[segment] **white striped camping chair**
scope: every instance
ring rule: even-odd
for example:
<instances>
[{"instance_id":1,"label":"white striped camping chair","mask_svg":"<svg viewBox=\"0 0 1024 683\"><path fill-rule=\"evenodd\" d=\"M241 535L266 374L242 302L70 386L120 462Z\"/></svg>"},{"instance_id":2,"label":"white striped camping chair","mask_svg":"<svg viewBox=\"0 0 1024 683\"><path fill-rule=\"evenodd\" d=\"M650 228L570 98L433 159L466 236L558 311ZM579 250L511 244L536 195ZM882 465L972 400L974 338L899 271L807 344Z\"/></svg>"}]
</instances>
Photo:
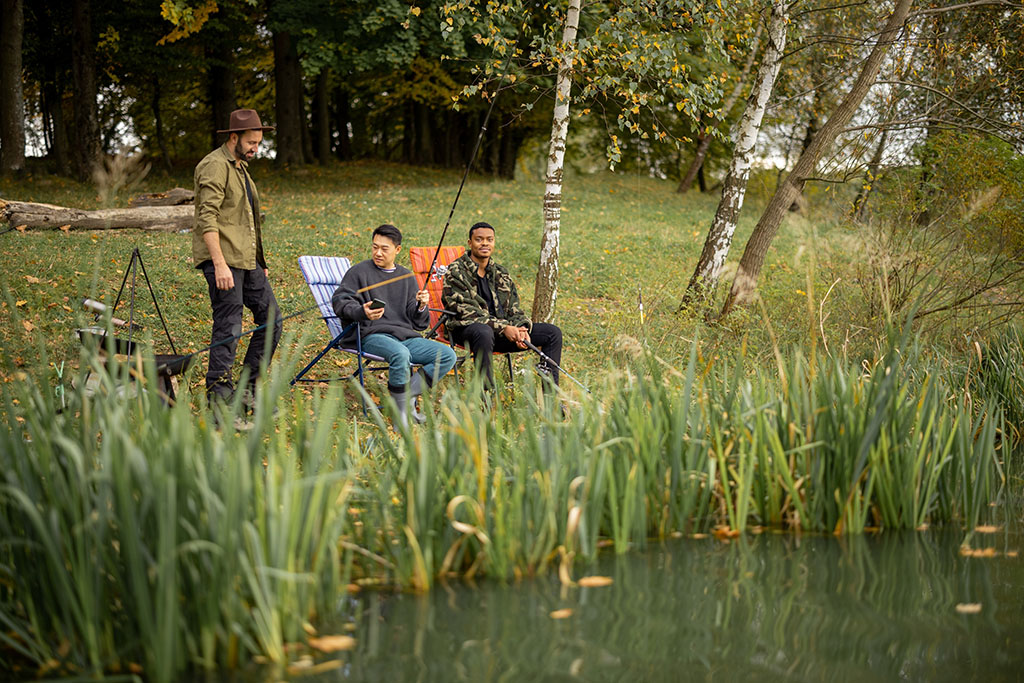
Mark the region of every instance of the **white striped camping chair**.
<instances>
[{"instance_id":1,"label":"white striped camping chair","mask_svg":"<svg viewBox=\"0 0 1024 683\"><path fill-rule=\"evenodd\" d=\"M319 308L321 316L329 329L331 340L306 367L301 370L291 382L321 382L339 378L319 379L304 377L332 348L356 355L357 359L357 371L343 379L356 376L363 385L363 359L380 363L384 362L384 358L362 351L357 327L355 346L342 344L342 337L347 331L334 311L331 299L351 265L348 258L340 257L312 256L300 256L298 261L301 272Z\"/></svg>"}]
</instances>

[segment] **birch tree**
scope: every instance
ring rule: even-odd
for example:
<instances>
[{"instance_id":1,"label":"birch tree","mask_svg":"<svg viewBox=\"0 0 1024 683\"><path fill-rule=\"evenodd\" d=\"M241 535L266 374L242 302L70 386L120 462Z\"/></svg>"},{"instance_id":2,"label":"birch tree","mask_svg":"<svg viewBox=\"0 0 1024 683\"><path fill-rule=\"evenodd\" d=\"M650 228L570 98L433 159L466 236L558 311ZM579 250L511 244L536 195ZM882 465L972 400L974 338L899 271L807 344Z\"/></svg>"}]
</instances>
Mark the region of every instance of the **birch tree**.
<instances>
[{"instance_id":1,"label":"birch tree","mask_svg":"<svg viewBox=\"0 0 1024 683\"><path fill-rule=\"evenodd\" d=\"M532 315L532 320L545 322L551 319L557 297L559 264L558 264L564 159L570 112L570 98L572 83L573 59L582 0L570 0L565 22L560 49L561 56L556 83L556 95L546 167L543 207L544 224L535 287Z\"/></svg>"},{"instance_id":2,"label":"birch tree","mask_svg":"<svg viewBox=\"0 0 1024 683\"><path fill-rule=\"evenodd\" d=\"M914 0L896 0L893 10L876 40L851 88L800 156L793 169L774 193L746 245L728 297L720 315L725 317L735 306L748 304L754 294L766 253L791 205L802 194L805 184L813 174L819 160L848 124L874 82L888 52L900 33Z\"/></svg>"},{"instance_id":3,"label":"birch tree","mask_svg":"<svg viewBox=\"0 0 1024 683\"><path fill-rule=\"evenodd\" d=\"M767 106L778 75L786 41L786 31L789 18L787 0L774 0L770 11L767 44L763 60L759 68L756 81L737 129L735 148L730 167L724 182L722 196L696 267L683 298L681 308L695 301L708 302L716 289L723 265L728 254L744 199L754 155L754 149Z\"/></svg>"}]
</instances>

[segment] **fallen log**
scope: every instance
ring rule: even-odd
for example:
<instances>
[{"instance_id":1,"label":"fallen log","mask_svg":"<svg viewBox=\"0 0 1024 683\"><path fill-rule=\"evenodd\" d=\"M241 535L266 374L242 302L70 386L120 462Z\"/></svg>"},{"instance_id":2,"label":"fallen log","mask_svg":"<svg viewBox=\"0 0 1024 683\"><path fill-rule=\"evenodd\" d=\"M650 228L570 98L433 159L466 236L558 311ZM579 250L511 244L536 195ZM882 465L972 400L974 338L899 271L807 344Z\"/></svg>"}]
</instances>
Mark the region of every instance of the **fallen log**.
<instances>
[{"instance_id":1,"label":"fallen log","mask_svg":"<svg viewBox=\"0 0 1024 683\"><path fill-rule=\"evenodd\" d=\"M179 231L191 229L195 207L190 205L86 210L36 203L0 200L0 218L9 222L11 226L50 229L71 229L92 230L134 228L151 231Z\"/></svg>"},{"instance_id":2,"label":"fallen log","mask_svg":"<svg viewBox=\"0 0 1024 683\"><path fill-rule=\"evenodd\" d=\"M148 206L171 206L188 204L192 204L194 200L194 192L184 188L176 187L165 192L140 194L130 200L129 206L133 208Z\"/></svg>"}]
</instances>

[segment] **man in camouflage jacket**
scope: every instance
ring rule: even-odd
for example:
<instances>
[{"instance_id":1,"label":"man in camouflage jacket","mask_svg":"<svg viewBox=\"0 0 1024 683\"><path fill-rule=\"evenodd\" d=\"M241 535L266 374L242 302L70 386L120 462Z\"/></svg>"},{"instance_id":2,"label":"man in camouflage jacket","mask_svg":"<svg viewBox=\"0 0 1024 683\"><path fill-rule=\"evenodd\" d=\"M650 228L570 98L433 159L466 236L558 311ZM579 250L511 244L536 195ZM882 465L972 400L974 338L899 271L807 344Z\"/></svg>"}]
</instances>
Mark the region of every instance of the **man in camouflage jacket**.
<instances>
[{"instance_id":1,"label":"man in camouflage jacket","mask_svg":"<svg viewBox=\"0 0 1024 683\"><path fill-rule=\"evenodd\" d=\"M495 229L487 222L478 222L469 229L468 252L449 265L445 278L442 299L444 307L456 315L445 322L454 342L470 349L478 370L484 372L488 389L494 386L491 357L494 352L512 353L527 349L526 341L535 345L556 364L561 364L562 332L556 325L538 322L532 324L520 307L517 289L508 271L491 259L495 243ZM557 384L559 380L558 367L549 367L543 362L537 367Z\"/></svg>"}]
</instances>

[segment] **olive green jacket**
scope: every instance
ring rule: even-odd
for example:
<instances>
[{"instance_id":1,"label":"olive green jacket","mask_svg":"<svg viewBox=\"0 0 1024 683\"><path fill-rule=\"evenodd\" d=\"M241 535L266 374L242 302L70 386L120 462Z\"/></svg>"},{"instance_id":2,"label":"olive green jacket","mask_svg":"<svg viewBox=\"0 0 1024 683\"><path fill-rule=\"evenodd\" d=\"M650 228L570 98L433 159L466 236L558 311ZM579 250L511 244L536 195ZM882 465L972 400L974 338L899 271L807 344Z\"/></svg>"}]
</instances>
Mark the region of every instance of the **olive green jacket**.
<instances>
[{"instance_id":1,"label":"olive green jacket","mask_svg":"<svg viewBox=\"0 0 1024 683\"><path fill-rule=\"evenodd\" d=\"M520 307L519 298L515 284L506 269L489 259L485 272L495 304L496 315L490 315L486 302L477 289L477 265L467 252L450 264L444 279L442 297L443 307L457 315L445 322L449 330L458 330L476 322L488 325L498 333L507 325L532 329L532 324Z\"/></svg>"},{"instance_id":2,"label":"olive green jacket","mask_svg":"<svg viewBox=\"0 0 1024 683\"><path fill-rule=\"evenodd\" d=\"M212 151L198 163L194 175L195 209L192 233L192 249L194 266L212 258L203 238L204 233L216 231L220 236L220 244L226 263L231 267L248 270L267 267L262 246L259 196L254 182L248 173L246 161L235 161L226 144ZM247 177L253 194L254 211L247 197L245 183Z\"/></svg>"}]
</instances>

